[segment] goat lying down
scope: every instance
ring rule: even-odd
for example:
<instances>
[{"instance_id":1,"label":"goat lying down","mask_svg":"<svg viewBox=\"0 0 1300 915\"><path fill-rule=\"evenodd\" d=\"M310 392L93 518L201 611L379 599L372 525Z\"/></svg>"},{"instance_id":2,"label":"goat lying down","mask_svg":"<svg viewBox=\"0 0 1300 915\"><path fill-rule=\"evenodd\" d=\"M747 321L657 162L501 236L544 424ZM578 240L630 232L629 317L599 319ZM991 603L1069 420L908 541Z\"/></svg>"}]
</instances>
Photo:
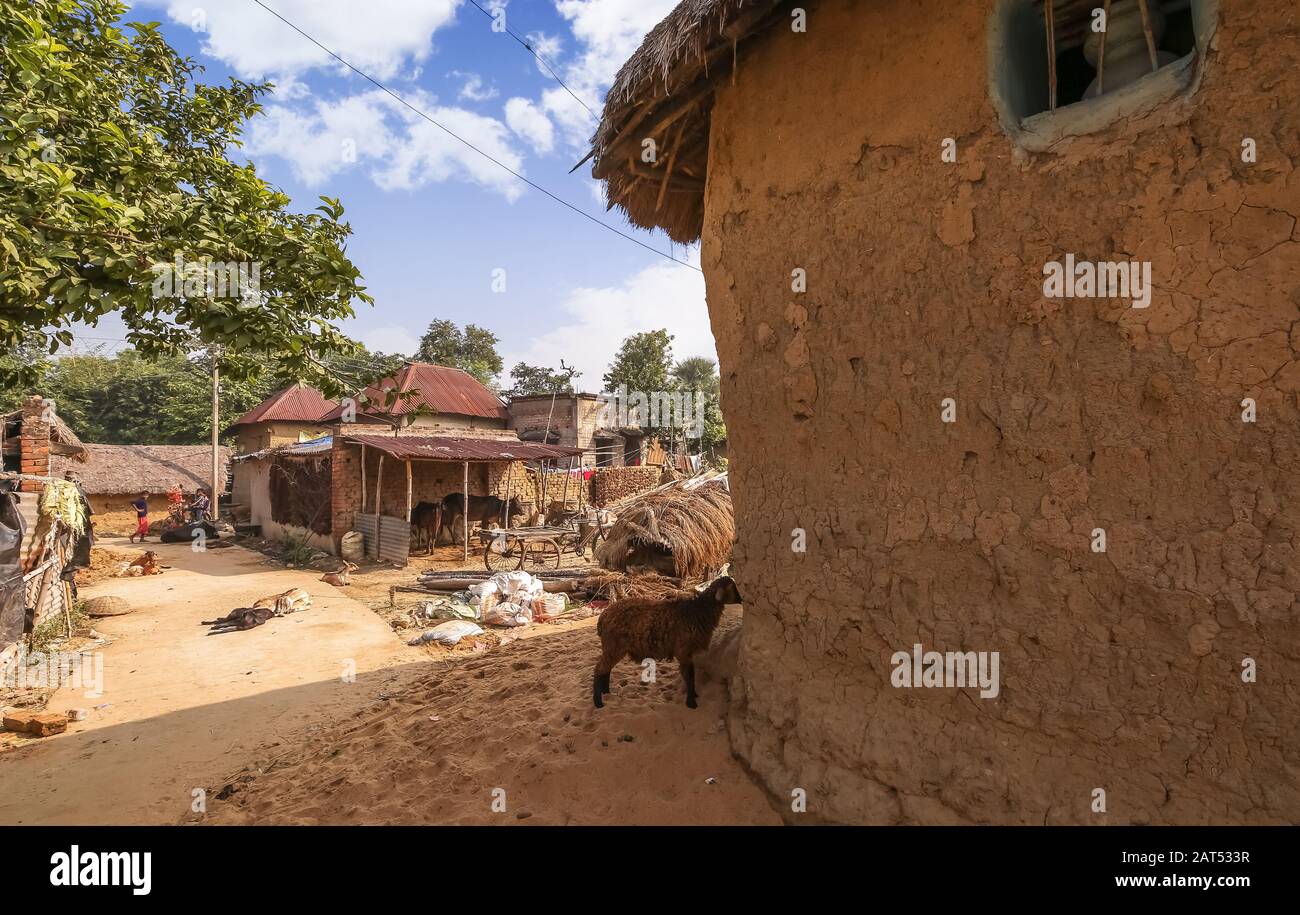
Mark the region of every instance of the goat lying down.
<instances>
[{"instance_id":1,"label":"goat lying down","mask_svg":"<svg viewBox=\"0 0 1300 915\"><path fill-rule=\"evenodd\" d=\"M638 663L649 658L660 660L677 659L687 690L686 703L689 708L698 707L694 676L694 656L707 648L726 604L742 602L731 577L723 577L716 580L700 593L693 596L663 599L626 599L612 603L601 614L596 628L602 642L602 654L595 667L593 682L593 702L596 708L603 707L602 697L610 692L610 671L624 657Z\"/></svg>"}]
</instances>

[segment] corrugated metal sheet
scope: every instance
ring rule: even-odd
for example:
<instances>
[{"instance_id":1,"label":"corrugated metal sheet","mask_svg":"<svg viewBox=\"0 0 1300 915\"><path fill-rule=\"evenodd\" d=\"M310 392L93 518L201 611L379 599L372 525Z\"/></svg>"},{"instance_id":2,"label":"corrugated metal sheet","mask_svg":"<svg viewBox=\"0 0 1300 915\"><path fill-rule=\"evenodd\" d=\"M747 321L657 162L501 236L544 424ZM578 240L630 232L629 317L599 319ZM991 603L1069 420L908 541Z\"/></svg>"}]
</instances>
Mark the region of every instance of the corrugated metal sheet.
<instances>
[{"instance_id":1,"label":"corrugated metal sheet","mask_svg":"<svg viewBox=\"0 0 1300 915\"><path fill-rule=\"evenodd\" d=\"M386 515L380 515L377 529L375 514L356 514L352 528L365 537L365 553L368 558L404 565L408 564L410 544L410 525L405 519Z\"/></svg>"},{"instance_id":2,"label":"corrugated metal sheet","mask_svg":"<svg viewBox=\"0 0 1300 915\"><path fill-rule=\"evenodd\" d=\"M449 414L508 420L508 414L500 400L471 375L459 369L421 363L407 363L395 377L385 379L366 388L362 393L368 402L358 412L376 415L401 416L416 412ZM386 406L389 391L411 396L397 399L391 406ZM329 419L337 420L343 412L341 406L327 414Z\"/></svg>"},{"instance_id":3,"label":"corrugated metal sheet","mask_svg":"<svg viewBox=\"0 0 1300 915\"><path fill-rule=\"evenodd\" d=\"M339 407L337 402L327 399L317 390L299 383L284 389L268 398L228 427L228 431L247 424L275 421L318 422L327 414Z\"/></svg>"},{"instance_id":4,"label":"corrugated metal sheet","mask_svg":"<svg viewBox=\"0 0 1300 915\"><path fill-rule=\"evenodd\" d=\"M277 455L295 457L308 457L328 454L332 451L333 435L328 435L305 442L289 444L266 449L235 457L233 461L238 462L250 460L257 460Z\"/></svg>"},{"instance_id":5,"label":"corrugated metal sheet","mask_svg":"<svg viewBox=\"0 0 1300 915\"><path fill-rule=\"evenodd\" d=\"M345 441L372 447L400 460L409 458L451 461L509 461L563 458L582 454L582 449L564 446L554 446L517 441L447 437L387 436L374 435L350 435L345 437Z\"/></svg>"}]
</instances>

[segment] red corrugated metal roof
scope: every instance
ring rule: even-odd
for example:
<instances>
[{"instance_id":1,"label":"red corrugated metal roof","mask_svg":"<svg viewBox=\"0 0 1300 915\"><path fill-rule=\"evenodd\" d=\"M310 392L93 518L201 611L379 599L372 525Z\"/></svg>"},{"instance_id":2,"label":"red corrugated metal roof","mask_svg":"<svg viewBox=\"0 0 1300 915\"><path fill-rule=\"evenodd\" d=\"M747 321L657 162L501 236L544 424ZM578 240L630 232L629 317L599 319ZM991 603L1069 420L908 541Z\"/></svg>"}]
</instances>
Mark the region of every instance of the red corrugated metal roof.
<instances>
[{"instance_id":1,"label":"red corrugated metal roof","mask_svg":"<svg viewBox=\"0 0 1300 915\"><path fill-rule=\"evenodd\" d=\"M500 400L474 377L459 369L423 363L407 363L397 374L367 387L363 393L369 402L360 406L358 413L375 415L400 416L416 412L450 414L507 420L509 416ZM390 406L385 406L389 389L412 395L397 400ZM341 405L329 414L329 419L337 420L342 412Z\"/></svg>"},{"instance_id":2,"label":"red corrugated metal roof","mask_svg":"<svg viewBox=\"0 0 1300 915\"><path fill-rule=\"evenodd\" d=\"M318 390L298 383L290 386L271 396L231 425L230 429L249 424L274 421L320 422L325 415L339 407L338 403L326 398Z\"/></svg>"},{"instance_id":3,"label":"red corrugated metal roof","mask_svg":"<svg viewBox=\"0 0 1300 915\"><path fill-rule=\"evenodd\" d=\"M404 460L408 458L454 461L501 461L564 458L581 454L583 449L560 446L552 446L518 441L448 437L361 435L346 435L344 441L376 448L393 457Z\"/></svg>"}]
</instances>

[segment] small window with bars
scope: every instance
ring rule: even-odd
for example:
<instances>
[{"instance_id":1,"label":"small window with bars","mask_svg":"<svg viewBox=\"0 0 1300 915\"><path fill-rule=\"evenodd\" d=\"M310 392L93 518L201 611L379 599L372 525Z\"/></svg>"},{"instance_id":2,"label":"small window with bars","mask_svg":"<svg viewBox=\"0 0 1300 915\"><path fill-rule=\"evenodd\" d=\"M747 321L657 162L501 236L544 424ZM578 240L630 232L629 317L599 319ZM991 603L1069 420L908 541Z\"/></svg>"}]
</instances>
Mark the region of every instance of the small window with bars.
<instances>
[{"instance_id":1,"label":"small window with bars","mask_svg":"<svg viewBox=\"0 0 1300 915\"><path fill-rule=\"evenodd\" d=\"M1213 0L1003 0L992 32L999 46L992 76L994 90L1016 121L1114 93L1172 65L1193 60L1213 14Z\"/></svg>"}]
</instances>

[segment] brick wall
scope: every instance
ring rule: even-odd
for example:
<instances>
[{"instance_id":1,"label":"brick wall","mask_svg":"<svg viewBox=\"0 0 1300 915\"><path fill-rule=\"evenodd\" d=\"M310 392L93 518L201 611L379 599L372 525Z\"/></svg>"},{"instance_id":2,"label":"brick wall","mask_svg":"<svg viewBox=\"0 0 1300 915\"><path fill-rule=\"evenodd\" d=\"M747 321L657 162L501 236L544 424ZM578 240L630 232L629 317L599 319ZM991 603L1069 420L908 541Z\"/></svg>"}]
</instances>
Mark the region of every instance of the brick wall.
<instances>
[{"instance_id":1,"label":"brick wall","mask_svg":"<svg viewBox=\"0 0 1300 915\"><path fill-rule=\"evenodd\" d=\"M22 431L20 437L20 473L41 476L50 476L50 451L51 423L46 420L47 415L45 402L41 397L31 396L24 401L22 407ZM43 484L32 481L25 481L20 485L23 492L42 492Z\"/></svg>"}]
</instances>

